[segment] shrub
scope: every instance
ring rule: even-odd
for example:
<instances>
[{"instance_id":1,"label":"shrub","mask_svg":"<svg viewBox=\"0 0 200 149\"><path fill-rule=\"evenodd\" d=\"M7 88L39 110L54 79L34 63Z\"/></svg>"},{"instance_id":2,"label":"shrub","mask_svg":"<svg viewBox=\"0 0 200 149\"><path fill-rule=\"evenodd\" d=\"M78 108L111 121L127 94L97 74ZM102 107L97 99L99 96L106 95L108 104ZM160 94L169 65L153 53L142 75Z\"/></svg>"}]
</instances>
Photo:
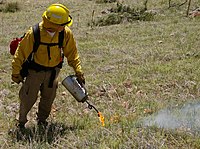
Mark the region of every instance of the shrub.
<instances>
[{"instance_id":1,"label":"shrub","mask_svg":"<svg viewBox=\"0 0 200 149\"><path fill-rule=\"evenodd\" d=\"M128 22L132 22L136 20L145 21L149 21L153 20L154 14L150 12L146 11L146 7L144 8L131 8L130 6L117 3L117 7L116 7L109 9L107 15L98 19L96 22L93 22L94 25L99 26L105 26L110 25L119 24L126 21Z\"/></svg>"},{"instance_id":2,"label":"shrub","mask_svg":"<svg viewBox=\"0 0 200 149\"><path fill-rule=\"evenodd\" d=\"M0 11L7 12L12 12L13 13L20 10L18 2L12 2L5 4L5 8Z\"/></svg>"}]
</instances>

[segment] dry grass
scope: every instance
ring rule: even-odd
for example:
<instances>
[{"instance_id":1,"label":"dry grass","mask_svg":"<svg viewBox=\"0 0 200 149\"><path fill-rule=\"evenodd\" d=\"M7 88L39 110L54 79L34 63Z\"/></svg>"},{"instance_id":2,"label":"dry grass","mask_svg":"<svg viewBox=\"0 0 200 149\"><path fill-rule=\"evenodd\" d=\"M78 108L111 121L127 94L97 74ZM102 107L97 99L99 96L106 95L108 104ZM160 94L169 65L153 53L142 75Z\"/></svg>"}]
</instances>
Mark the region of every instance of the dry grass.
<instances>
[{"instance_id":1,"label":"dry grass","mask_svg":"<svg viewBox=\"0 0 200 149\"><path fill-rule=\"evenodd\" d=\"M8 53L8 44L13 37L17 37L21 35L31 26L41 20L41 16L45 8L50 4L57 1L52 0L48 1L38 1L32 0L26 1L18 0L21 10L14 13L6 13L0 12L0 65L0 133L0 148L97 148L101 149L110 148L200 148L199 134L195 134L189 131L167 130L152 127L148 128L141 125L140 120L150 114L155 113L160 109L198 100L200 95L199 88L199 43L200 39L199 32L199 18L185 18L187 6L175 7L168 9L168 1L160 0L149 1L147 9L157 13L152 21L133 21L132 23L124 22L120 24L102 27L89 25L93 19L97 19L106 16L102 12L116 6L116 3L98 3L94 0L83 1L61 0L60 2L66 4L71 10L74 21L73 30L81 56L86 79L86 83L90 96L90 101L102 112L105 117L105 127L102 127L94 110L89 111L86 104L78 103L65 89L60 83L56 100L54 104L54 112L49 119L50 123L50 127L46 131L38 129L35 125L35 119L36 105L30 113L30 122L23 138L17 141L15 126L15 118L18 112L18 91L20 86L11 83L10 77L12 56ZM139 8L143 7L143 2L139 0L136 1L128 0L122 3ZM60 81L73 72L66 64L60 75ZM194 0L190 8L193 9L199 4L199 0ZM6 2L16 2L13 0L6 0ZM8 133L11 128L12 132Z\"/></svg>"}]
</instances>

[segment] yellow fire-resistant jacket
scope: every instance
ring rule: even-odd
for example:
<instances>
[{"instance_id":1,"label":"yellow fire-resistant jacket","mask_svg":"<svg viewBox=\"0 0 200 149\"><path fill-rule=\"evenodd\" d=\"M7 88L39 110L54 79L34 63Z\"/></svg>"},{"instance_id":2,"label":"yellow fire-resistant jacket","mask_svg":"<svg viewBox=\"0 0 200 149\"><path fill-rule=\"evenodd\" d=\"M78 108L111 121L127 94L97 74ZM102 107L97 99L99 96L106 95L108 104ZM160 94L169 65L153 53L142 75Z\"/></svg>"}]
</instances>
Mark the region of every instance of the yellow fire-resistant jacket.
<instances>
[{"instance_id":1,"label":"yellow fire-resistant jacket","mask_svg":"<svg viewBox=\"0 0 200 149\"><path fill-rule=\"evenodd\" d=\"M12 63L12 74L20 74L20 70L22 69L22 65L28 57L32 51L33 49L34 40L34 36L32 28L30 28L23 39L20 43L15 53ZM77 50L76 43L73 37L73 35L71 31L68 27L65 27L64 39L63 44L63 51L64 55L67 59L69 66L73 67L75 73L82 73L79 56ZM57 66L60 62L61 56L61 52L58 46L54 46L50 47L50 55L51 59L49 59L47 48L47 45L42 45L40 44L37 50L34 54L34 62L43 66L48 67L53 67ZM40 24L39 22L40 34L40 41L44 43L58 43L59 32L56 32L54 36L52 38L49 34L43 27L42 21Z\"/></svg>"}]
</instances>

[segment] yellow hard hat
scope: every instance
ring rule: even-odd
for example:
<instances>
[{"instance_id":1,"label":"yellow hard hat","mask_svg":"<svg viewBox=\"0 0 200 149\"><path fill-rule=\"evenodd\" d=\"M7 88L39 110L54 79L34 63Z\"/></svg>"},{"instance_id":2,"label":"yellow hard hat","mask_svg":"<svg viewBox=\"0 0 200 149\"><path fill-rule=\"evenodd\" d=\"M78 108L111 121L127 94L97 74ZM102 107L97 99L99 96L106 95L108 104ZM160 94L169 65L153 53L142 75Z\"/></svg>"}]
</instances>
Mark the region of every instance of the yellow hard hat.
<instances>
[{"instance_id":1,"label":"yellow hard hat","mask_svg":"<svg viewBox=\"0 0 200 149\"><path fill-rule=\"evenodd\" d=\"M47 19L49 21L55 24L62 25L64 25L71 26L73 22L72 18L69 14L69 12L68 8L61 4L52 4L52 6L51 4L43 14L43 17Z\"/></svg>"}]
</instances>

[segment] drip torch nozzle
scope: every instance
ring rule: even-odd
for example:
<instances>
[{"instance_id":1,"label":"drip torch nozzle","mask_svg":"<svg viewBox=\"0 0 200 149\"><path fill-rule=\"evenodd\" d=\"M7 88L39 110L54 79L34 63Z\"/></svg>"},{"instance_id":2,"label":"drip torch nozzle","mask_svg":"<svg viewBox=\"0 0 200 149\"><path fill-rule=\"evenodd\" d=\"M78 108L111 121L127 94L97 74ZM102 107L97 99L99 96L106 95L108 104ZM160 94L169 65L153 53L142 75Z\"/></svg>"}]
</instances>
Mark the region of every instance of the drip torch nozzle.
<instances>
[{"instance_id":1,"label":"drip torch nozzle","mask_svg":"<svg viewBox=\"0 0 200 149\"><path fill-rule=\"evenodd\" d=\"M94 108L98 115L99 119L102 124L102 126L105 126L104 120L105 122L105 120L102 114L100 113L102 112L100 112L92 105L86 100L85 102L88 104L88 108L90 109Z\"/></svg>"},{"instance_id":2,"label":"drip torch nozzle","mask_svg":"<svg viewBox=\"0 0 200 149\"><path fill-rule=\"evenodd\" d=\"M88 105L89 110L90 109L94 108L97 113L99 112L96 108L87 101L85 101Z\"/></svg>"}]
</instances>

